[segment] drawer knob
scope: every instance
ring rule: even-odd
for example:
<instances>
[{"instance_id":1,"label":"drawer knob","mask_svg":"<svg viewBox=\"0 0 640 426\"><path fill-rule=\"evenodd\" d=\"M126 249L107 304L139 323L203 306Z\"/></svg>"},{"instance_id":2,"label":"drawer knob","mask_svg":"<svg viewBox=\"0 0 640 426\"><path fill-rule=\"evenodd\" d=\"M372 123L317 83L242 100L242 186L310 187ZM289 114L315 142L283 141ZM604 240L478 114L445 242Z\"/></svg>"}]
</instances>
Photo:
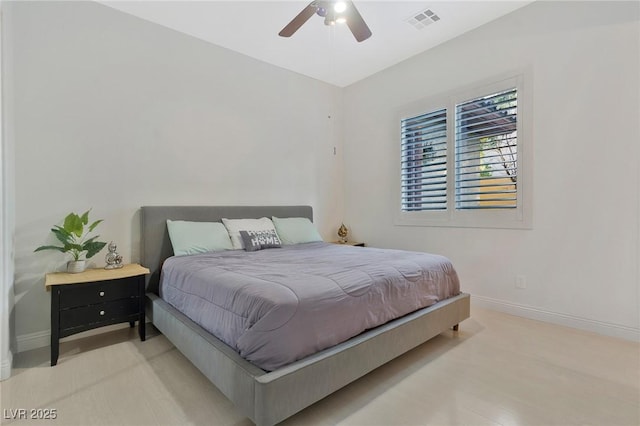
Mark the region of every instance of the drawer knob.
<instances>
[{"instance_id":1,"label":"drawer knob","mask_svg":"<svg viewBox=\"0 0 640 426\"><path fill-rule=\"evenodd\" d=\"M105 313L105 311L103 310L102 311L101 309L100 314L102 317Z\"/></svg>"},{"instance_id":2,"label":"drawer knob","mask_svg":"<svg viewBox=\"0 0 640 426\"><path fill-rule=\"evenodd\" d=\"M105 291L100 291L99 294L99 296L103 297L105 293L103 292Z\"/></svg>"}]
</instances>

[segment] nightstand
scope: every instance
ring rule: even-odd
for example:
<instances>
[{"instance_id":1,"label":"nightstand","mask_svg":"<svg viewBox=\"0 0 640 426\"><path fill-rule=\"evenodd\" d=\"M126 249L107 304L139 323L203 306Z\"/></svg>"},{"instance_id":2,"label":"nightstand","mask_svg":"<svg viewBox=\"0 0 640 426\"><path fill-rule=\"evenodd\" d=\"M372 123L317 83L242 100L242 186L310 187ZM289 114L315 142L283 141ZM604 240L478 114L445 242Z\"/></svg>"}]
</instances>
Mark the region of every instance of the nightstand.
<instances>
[{"instance_id":1,"label":"nightstand","mask_svg":"<svg viewBox=\"0 0 640 426\"><path fill-rule=\"evenodd\" d=\"M344 243L337 241L331 241L332 244L346 245L350 246L365 247L365 243L362 242L348 241Z\"/></svg>"},{"instance_id":2,"label":"nightstand","mask_svg":"<svg viewBox=\"0 0 640 426\"><path fill-rule=\"evenodd\" d=\"M148 269L137 264L128 264L119 269L89 269L80 273L46 273L45 284L46 291L51 291L51 366L56 366L59 354L59 339L84 331L108 325L129 321L131 327L139 320L138 331L141 341L145 341L145 275L150 273Z\"/></svg>"}]
</instances>

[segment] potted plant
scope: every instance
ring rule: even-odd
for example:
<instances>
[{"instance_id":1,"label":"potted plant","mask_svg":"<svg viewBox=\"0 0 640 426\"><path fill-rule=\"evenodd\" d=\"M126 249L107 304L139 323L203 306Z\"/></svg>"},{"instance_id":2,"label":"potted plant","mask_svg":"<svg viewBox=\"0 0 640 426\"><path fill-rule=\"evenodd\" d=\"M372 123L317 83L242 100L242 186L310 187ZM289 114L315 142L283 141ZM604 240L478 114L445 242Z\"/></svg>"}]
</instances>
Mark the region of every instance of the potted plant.
<instances>
[{"instance_id":1,"label":"potted plant","mask_svg":"<svg viewBox=\"0 0 640 426\"><path fill-rule=\"evenodd\" d=\"M62 246L47 245L36 248L35 252L46 250L56 250L65 253L70 253L74 260L67 262L67 272L76 273L84 271L86 267L86 260L97 254L107 243L97 241L98 235L89 237L89 234L104 220L99 220L95 221L89 225L89 215L90 209L80 216L75 213L71 213L64 218L63 226L54 225L51 231L62 244Z\"/></svg>"}]
</instances>

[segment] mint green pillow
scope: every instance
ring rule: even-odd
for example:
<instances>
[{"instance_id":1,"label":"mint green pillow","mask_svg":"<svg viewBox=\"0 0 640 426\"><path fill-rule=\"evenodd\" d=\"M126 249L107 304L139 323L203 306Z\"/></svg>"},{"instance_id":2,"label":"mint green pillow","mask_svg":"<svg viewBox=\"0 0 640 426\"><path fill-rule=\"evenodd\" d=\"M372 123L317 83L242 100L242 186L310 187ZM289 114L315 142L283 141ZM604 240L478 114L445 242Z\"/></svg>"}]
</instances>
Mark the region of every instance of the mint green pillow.
<instances>
[{"instance_id":1,"label":"mint green pillow","mask_svg":"<svg viewBox=\"0 0 640 426\"><path fill-rule=\"evenodd\" d=\"M320 241L323 241L314 224L307 218L300 217L288 218L282 218L272 217L277 233L282 243L286 245Z\"/></svg>"},{"instance_id":2,"label":"mint green pillow","mask_svg":"<svg viewBox=\"0 0 640 426\"><path fill-rule=\"evenodd\" d=\"M167 220L166 223L174 253L177 256L226 250L233 249L228 232L222 223L212 222L201 222L177 221Z\"/></svg>"}]
</instances>

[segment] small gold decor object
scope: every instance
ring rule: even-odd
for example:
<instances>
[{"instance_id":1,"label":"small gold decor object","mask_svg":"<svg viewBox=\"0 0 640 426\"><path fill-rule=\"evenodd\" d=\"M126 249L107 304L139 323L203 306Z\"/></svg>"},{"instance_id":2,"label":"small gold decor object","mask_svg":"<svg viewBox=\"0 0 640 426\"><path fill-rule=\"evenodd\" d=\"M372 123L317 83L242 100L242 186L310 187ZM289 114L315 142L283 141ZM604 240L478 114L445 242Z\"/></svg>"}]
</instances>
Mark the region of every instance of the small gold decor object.
<instances>
[{"instance_id":1,"label":"small gold decor object","mask_svg":"<svg viewBox=\"0 0 640 426\"><path fill-rule=\"evenodd\" d=\"M104 269L116 269L123 267L122 259L123 260L122 256L117 253L117 246L112 240L108 246L108 252L105 257L105 261L107 264Z\"/></svg>"},{"instance_id":2,"label":"small gold decor object","mask_svg":"<svg viewBox=\"0 0 640 426\"><path fill-rule=\"evenodd\" d=\"M349 240L347 239L348 233L348 228L343 224L342 223L338 230L339 242L341 243L345 243Z\"/></svg>"}]
</instances>

